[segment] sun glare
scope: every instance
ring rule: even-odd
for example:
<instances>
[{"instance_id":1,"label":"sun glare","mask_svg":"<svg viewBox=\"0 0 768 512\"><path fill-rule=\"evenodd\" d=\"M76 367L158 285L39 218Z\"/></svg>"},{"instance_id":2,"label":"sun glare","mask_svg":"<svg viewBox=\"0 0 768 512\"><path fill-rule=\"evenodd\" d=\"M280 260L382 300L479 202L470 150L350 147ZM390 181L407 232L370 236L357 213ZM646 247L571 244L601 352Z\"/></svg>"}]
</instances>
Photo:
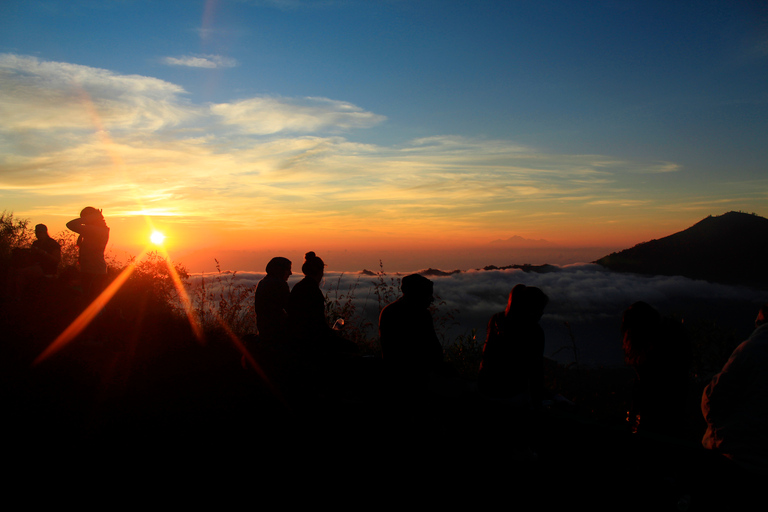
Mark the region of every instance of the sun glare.
<instances>
[{"instance_id":1,"label":"sun glare","mask_svg":"<svg viewBox=\"0 0 768 512\"><path fill-rule=\"evenodd\" d=\"M165 239L165 235L157 231L155 231L151 234L150 238L151 242L155 244L156 245L162 245L162 244Z\"/></svg>"}]
</instances>

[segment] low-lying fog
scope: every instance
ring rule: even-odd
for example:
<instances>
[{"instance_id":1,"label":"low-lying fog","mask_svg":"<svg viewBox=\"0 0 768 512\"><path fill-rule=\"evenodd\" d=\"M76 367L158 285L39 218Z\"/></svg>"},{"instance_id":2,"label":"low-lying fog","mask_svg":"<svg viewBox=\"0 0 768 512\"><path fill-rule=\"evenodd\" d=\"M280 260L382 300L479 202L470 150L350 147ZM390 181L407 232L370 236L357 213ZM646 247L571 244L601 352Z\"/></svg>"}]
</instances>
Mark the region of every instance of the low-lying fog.
<instances>
[{"instance_id":1,"label":"low-lying fog","mask_svg":"<svg viewBox=\"0 0 768 512\"><path fill-rule=\"evenodd\" d=\"M595 364L620 364L622 359L619 331L622 311L635 301L643 300L657 308L662 314L679 316L687 322L714 321L721 327L734 329L740 340L746 338L754 327L753 322L760 305L768 301L768 292L695 280L677 276L643 276L610 272L594 263L557 267L554 272L542 273L526 272L517 269L503 270L474 270L443 276L432 276L436 295L446 303L439 308L441 315L453 310L457 321L449 330L449 340L476 329L478 338L484 339L488 320L493 313L504 310L509 290L518 283L539 287L549 296L550 301L541 322L546 334L545 355L565 363L573 360L572 344L566 322L569 326L579 350L580 362ZM321 287L333 300L337 293L346 295L351 291L357 311L375 324L379 308L373 288L379 277L353 273L327 272ZM236 272L235 283L254 287L265 274L257 272ZM295 274L288 280L291 287L304 276ZM190 285L199 283L201 274L191 275ZM402 277L395 274L387 274L386 283L392 278ZM206 280L206 287L214 282Z\"/></svg>"}]
</instances>

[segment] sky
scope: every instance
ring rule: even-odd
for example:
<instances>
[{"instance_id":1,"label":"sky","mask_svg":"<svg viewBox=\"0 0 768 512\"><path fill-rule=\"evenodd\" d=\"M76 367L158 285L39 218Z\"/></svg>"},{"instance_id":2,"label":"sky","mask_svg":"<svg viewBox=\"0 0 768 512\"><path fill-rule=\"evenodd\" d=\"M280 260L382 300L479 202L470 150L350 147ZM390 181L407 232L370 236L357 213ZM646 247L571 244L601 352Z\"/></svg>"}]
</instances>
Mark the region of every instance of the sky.
<instances>
[{"instance_id":1,"label":"sky","mask_svg":"<svg viewBox=\"0 0 768 512\"><path fill-rule=\"evenodd\" d=\"M768 8L765 1L663 1L243 0L167 1L129 0L2 0L0 14L0 209L58 232L87 205L102 209L111 229L110 250L117 254L140 254L154 228L164 233L169 254L195 272L213 270L215 257L225 269L261 270L272 255L288 256L298 268L306 251L313 250L335 271L376 267L381 259L389 270L585 261L684 229L705 217L736 210L768 216Z\"/></svg>"}]
</instances>

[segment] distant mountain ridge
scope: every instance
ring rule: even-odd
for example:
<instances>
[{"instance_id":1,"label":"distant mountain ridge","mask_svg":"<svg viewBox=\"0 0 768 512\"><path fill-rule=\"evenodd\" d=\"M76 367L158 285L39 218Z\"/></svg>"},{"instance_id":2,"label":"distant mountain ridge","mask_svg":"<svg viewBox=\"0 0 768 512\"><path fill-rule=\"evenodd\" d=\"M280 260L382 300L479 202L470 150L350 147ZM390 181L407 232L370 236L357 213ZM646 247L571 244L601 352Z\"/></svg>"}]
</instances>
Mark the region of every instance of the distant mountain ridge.
<instances>
[{"instance_id":1,"label":"distant mountain ridge","mask_svg":"<svg viewBox=\"0 0 768 512\"><path fill-rule=\"evenodd\" d=\"M677 275L714 282L745 285L768 290L768 219L752 214L732 211L719 216L710 216L684 230L660 239L648 241L599 259L594 262L614 271L654 275Z\"/></svg>"}]
</instances>

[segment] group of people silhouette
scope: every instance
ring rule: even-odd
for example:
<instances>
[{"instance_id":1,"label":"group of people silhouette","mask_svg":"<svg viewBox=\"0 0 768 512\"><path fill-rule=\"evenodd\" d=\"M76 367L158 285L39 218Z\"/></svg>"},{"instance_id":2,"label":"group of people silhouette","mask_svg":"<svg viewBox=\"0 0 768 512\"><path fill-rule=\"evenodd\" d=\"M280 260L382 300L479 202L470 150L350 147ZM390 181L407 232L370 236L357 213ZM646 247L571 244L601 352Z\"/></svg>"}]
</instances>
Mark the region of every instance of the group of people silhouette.
<instances>
[{"instance_id":1,"label":"group of people silhouette","mask_svg":"<svg viewBox=\"0 0 768 512\"><path fill-rule=\"evenodd\" d=\"M683 436L687 426L686 409L692 353L691 344L680 321L662 317L656 309L644 302L636 302L626 309L622 317L621 336L626 362L635 372L628 421L632 432L648 432L673 438ZM503 403L516 413L519 429L524 432L529 412L556 398L544 385L544 332L539 324L549 299L540 288L518 284L510 291L506 308L490 318L476 388L481 399ZM730 459L768 469L768 453L764 427L768 427L768 351L768 304L760 310L753 336L738 348L722 372L715 377L705 391L701 406L709 428L702 444ZM408 394L421 396L437 378L451 378L443 362L443 349L436 334L429 308L433 300L434 282L419 274L404 276L401 285L402 296L381 310L378 324L383 365L392 391L400 397ZM342 334L328 326L325 315L323 294L320 289L325 263L313 252L307 252L302 269L305 277L290 290L286 281L291 274L291 261L281 257L272 259L267 266L267 275L258 283L255 294L257 325L261 339L273 343L293 342L312 349L314 354L338 354L354 348L342 343Z\"/></svg>"},{"instance_id":2,"label":"group of people silhouette","mask_svg":"<svg viewBox=\"0 0 768 512\"><path fill-rule=\"evenodd\" d=\"M105 251L109 238L110 229L107 225L101 210L89 206L82 209L79 216L65 224L68 229L78 234L76 244L78 248L78 279L85 299L89 301L96 297L106 285L107 271ZM36 224L35 229L35 240L28 249L16 248L12 257L13 265L17 270L15 274L15 296L19 296L43 279L56 278L62 257L61 244L51 237L45 224Z\"/></svg>"}]
</instances>

